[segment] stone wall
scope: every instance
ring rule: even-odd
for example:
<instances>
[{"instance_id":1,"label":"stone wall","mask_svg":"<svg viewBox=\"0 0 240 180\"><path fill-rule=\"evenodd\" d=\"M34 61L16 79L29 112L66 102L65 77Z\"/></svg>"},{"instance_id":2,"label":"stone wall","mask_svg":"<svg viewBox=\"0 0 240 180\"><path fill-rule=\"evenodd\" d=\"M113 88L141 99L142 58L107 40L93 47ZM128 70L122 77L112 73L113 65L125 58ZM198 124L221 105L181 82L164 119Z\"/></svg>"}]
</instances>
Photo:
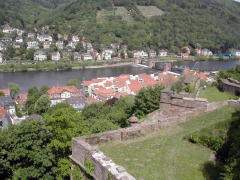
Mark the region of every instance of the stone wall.
<instances>
[{"instance_id":1,"label":"stone wall","mask_svg":"<svg viewBox=\"0 0 240 180\"><path fill-rule=\"evenodd\" d=\"M230 78L228 79L221 79L220 82L220 89L225 92L231 93L235 95L240 96L240 82L236 80Z\"/></svg>"},{"instance_id":2,"label":"stone wall","mask_svg":"<svg viewBox=\"0 0 240 180\"><path fill-rule=\"evenodd\" d=\"M228 101L213 103L208 103L206 99L188 98L181 97L173 95L171 92L164 92L163 90L161 97L161 104L160 102L161 109L154 112L148 115L146 119L141 123L136 126L107 132L74 138L73 137L72 144L72 153L71 158L75 163L85 169L84 163L87 158L92 162L94 166L94 171L90 174L97 180L108 180L110 176L112 180L135 180L135 178L131 175L122 167L114 163L111 159L107 157L98 149L98 145L115 141L123 141L140 137L152 132L160 129L163 127L169 126L181 122L186 121L189 117L201 114L206 112L211 111L224 106L228 104Z\"/></svg>"}]
</instances>

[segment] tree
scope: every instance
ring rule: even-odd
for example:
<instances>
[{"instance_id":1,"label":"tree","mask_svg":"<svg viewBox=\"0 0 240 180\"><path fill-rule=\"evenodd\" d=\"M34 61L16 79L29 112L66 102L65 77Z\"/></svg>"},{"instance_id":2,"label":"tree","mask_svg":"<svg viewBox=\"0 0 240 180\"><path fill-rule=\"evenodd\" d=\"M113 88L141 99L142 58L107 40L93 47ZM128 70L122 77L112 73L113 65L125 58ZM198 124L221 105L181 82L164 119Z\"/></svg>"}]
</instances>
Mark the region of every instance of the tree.
<instances>
[{"instance_id":1,"label":"tree","mask_svg":"<svg viewBox=\"0 0 240 180\"><path fill-rule=\"evenodd\" d=\"M49 97L46 95L42 95L36 102L34 106L34 112L41 115L42 114L46 112L47 112L48 108L49 110L50 104L51 103Z\"/></svg>"},{"instance_id":2,"label":"tree","mask_svg":"<svg viewBox=\"0 0 240 180\"><path fill-rule=\"evenodd\" d=\"M69 86L74 86L78 88L79 88L79 84L77 79L71 79L71 81L70 79L66 85Z\"/></svg>"},{"instance_id":3,"label":"tree","mask_svg":"<svg viewBox=\"0 0 240 180\"><path fill-rule=\"evenodd\" d=\"M18 84L14 83L9 83L8 86L8 88L10 92L10 96L14 99L18 97L20 90L20 88Z\"/></svg>"},{"instance_id":4,"label":"tree","mask_svg":"<svg viewBox=\"0 0 240 180\"><path fill-rule=\"evenodd\" d=\"M161 86L156 86L152 87L146 88L141 89L139 93L136 95L135 99L134 108L134 112L136 116L140 118L149 113L153 112L153 111L158 109L160 104L160 96L162 88Z\"/></svg>"},{"instance_id":5,"label":"tree","mask_svg":"<svg viewBox=\"0 0 240 180\"><path fill-rule=\"evenodd\" d=\"M0 96L4 96L5 95L1 90L0 92Z\"/></svg>"},{"instance_id":6,"label":"tree","mask_svg":"<svg viewBox=\"0 0 240 180\"><path fill-rule=\"evenodd\" d=\"M0 131L0 179L46 179L53 180L55 176L55 170L56 165L55 160L55 156L52 152L48 147L48 145L51 139L51 135L46 129L43 121L35 120L29 120L27 121L23 121L20 125L16 126L11 126L6 130Z\"/></svg>"},{"instance_id":7,"label":"tree","mask_svg":"<svg viewBox=\"0 0 240 180\"><path fill-rule=\"evenodd\" d=\"M41 94L36 86L31 87L28 91L28 95L27 99L26 104L27 113L29 114L33 114L34 112L34 106L36 101L37 103L37 101L41 96L43 94Z\"/></svg>"}]
</instances>

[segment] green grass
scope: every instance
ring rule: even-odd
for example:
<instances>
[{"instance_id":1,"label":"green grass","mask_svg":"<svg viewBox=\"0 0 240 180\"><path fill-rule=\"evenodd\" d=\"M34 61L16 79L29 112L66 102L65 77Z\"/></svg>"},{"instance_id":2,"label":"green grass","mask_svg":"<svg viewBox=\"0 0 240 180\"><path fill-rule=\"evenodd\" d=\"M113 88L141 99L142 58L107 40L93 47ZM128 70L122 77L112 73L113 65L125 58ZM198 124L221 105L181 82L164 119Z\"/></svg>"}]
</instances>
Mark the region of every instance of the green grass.
<instances>
[{"instance_id":1,"label":"green grass","mask_svg":"<svg viewBox=\"0 0 240 180\"><path fill-rule=\"evenodd\" d=\"M144 17L145 16L147 18L149 18L153 16L160 16L164 14L164 12L155 6L137 6L137 7Z\"/></svg>"},{"instance_id":2,"label":"green grass","mask_svg":"<svg viewBox=\"0 0 240 180\"><path fill-rule=\"evenodd\" d=\"M114 10L110 10L102 9L102 10L97 12L97 18L98 22L102 22L106 21L109 16L120 16L122 19L123 20L129 23L133 22L134 20L133 18L129 13L125 7L114 7Z\"/></svg>"},{"instance_id":3,"label":"green grass","mask_svg":"<svg viewBox=\"0 0 240 180\"><path fill-rule=\"evenodd\" d=\"M207 89L202 89L200 92L200 97L203 98L207 98L209 102L214 102L227 100L232 99L236 99L237 97L231 94L222 92L218 90L218 88L214 86L210 87L205 88Z\"/></svg>"},{"instance_id":4,"label":"green grass","mask_svg":"<svg viewBox=\"0 0 240 180\"><path fill-rule=\"evenodd\" d=\"M211 159L213 151L202 146L196 145L184 140L184 137L203 128L209 127L214 124L225 120L231 118L231 114L235 111L235 108L227 106L218 110L202 115L194 117L190 120L184 123L171 127L164 128L147 136L133 140L122 142L117 142L103 145L100 148L105 154L113 159L116 163L125 167L129 173L130 173L138 179L143 178L146 180L175 180L173 179L182 180L198 180L212 178L216 177L218 170L210 166Z\"/></svg>"}]
</instances>

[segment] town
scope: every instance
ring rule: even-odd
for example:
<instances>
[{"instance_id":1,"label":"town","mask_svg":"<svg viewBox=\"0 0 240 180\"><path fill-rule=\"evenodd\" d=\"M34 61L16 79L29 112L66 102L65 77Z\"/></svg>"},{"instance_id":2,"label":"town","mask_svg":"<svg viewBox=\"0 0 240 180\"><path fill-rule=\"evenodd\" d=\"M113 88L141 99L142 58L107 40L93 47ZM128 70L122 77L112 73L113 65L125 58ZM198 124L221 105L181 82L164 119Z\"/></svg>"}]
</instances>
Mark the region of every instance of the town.
<instances>
[{"instance_id":1,"label":"town","mask_svg":"<svg viewBox=\"0 0 240 180\"><path fill-rule=\"evenodd\" d=\"M60 34L55 31L54 27L46 25L39 29L35 28L31 30L24 30L12 27L9 24L4 25L0 34L0 64L5 64L9 62L17 62L27 60L33 60L36 62L47 61L58 61L62 60L67 61L116 61L129 58L153 58L160 57L165 58L169 56L181 59L186 59L195 56L199 56L208 57L215 56L217 55L207 48L184 46L179 54L175 54L163 48L158 50L153 49L145 50L129 50L127 44L112 43L107 47L100 47L95 44L76 34ZM240 50L230 49L229 51L221 54L227 56L240 56Z\"/></svg>"}]
</instances>

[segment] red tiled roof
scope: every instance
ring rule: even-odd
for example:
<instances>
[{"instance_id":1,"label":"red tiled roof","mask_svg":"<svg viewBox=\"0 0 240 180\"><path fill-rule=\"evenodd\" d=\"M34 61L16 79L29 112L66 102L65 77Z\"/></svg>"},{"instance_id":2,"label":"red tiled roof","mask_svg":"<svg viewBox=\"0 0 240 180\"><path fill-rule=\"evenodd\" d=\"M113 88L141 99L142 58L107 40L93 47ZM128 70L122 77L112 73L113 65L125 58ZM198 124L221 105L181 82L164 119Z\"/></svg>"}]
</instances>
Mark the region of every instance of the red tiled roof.
<instances>
[{"instance_id":1,"label":"red tiled roof","mask_svg":"<svg viewBox=\"0 0 240 180\"><path fill-rule=\"evenodd\" d=\"M7 89L0 89L0 92L2 92L6 95L9 95L9 90ZM0 54L1 54L1 53L0 52Z\"/></svg>"},{"instance_id":2,"label":"red tiled roof","mask_svg":"<svg viewBox=\"0 0 240 180\"><path fill-rule=\"evenodd\" d=\"M47 93L48 94L50 95L55 94L59 94L63 92L63 91L67 91L71 93L78 93L81 91L74 86L57 86L59 87L54 87L48 90Z\"/></svg>"}]
</instances>

